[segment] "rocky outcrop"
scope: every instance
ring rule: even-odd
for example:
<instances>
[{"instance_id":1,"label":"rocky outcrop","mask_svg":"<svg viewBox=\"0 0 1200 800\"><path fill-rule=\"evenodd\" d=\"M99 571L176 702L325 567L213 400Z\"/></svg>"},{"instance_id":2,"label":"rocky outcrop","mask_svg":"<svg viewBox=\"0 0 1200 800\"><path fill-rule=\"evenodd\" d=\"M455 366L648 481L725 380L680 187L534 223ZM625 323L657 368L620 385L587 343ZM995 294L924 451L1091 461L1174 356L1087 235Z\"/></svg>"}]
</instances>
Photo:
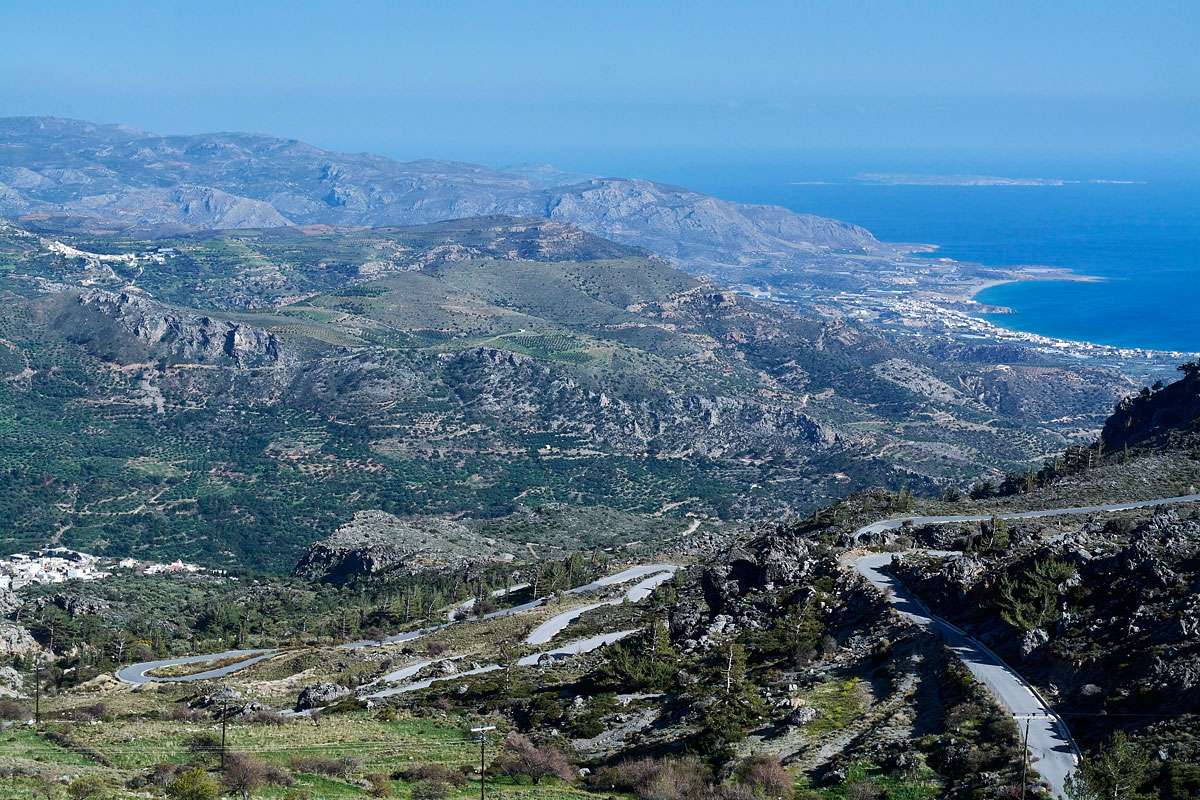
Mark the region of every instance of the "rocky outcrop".
<instances>
[{"instance_id":1,"label":"rocky outcrop","mask_svg":"<svg viewBox=\"0 0 1200 800\"><path fill-rule=\"evenodd\" d=\"M281 359L281 345L274 333L247 325L173 308L131 291L115 292L97 289L80 291L77 302L81 310L93 314L112 324L108 332L94 327L87 342L95 343L114 327L141 342L156 358L231 365L241 367L273 365ZM88 332L78 331L77 336L88 336Z\"/></svg>"},{"instance_id":2,"label":"rocky outcrop","mask_svg":"<svg viewBox=\"0 0 1200 800\"><path fill-rule=\"evenodd\" d=\"M352 691L344 686L330 682L324 682L304 687L299 694L295 706L295 711L304 711L323 707L350 695Z\"/></svg>"},{"instance_id":3,"label":"rocky outcrop","mask_svg":"<svg viewBox=\"0 0 1200 800\"><path fill-rule=\"evenodd\" d=\"M766 531L743 544L735 544L707 560L697 579L680 586L681 601L672 612L671 627L673 635L685 650L710 646L714 643L745 631L764 629L782 610L779 604L780 597L789 597L792 603L801 602L812 590L814 581L819 578L836 576L840 573L830 550L789 526L780 526Z\"/></svg>"},{"instance_id":4,"label":"rocky outcrop","mask_svg":"<svg viewBox=\"0 0 1200 800\"><path fill-rule=\"evenodd\" d=\"M24 627L14 622L7 620L0 620L0 655L22 655L40 652L42 648Z\"/></svg>"},{"instance_id":5,"label":"rocky outcrop","mask_svg":"<svg viewBox=\"0 0 1200 800\"><path fill-rule=\"evenodd\" d=\"M1126 448L1171 443L1193 443L1200 438L1200 363L1189 363L1179 368L1185 374L1182 379L1158 389L1145 389L1139 394L1128 397L1120 403L1103 428L1101 439L1106 449L1110 452Z\"/></svg>"},{"instance_id":6,"label":"rocky outcrop","mask_svg":"<svg viewBox=\"0 0 1200 800\"><path fill-rule=\"evenodd\" d=\"M786 456L836 446L840 439L834 428L813 418L796 402L761 400L753 397L707 396L690 392L646 394L636 397L622 397L617 387L586 385L570 373L548 366L545 362L512 351L481 347L443 356L443 380L473 415L502 417L523 428L583 437L618 452L641 453L649 451L676 457Z\"/></svg>"},{"instance_id":7,"label":"rocky outcrop","mask_svg":"<svg viewBox=\"0 0 1200 800\"><path fill-rule=\"evenodd\" d=\"M433 517L400 518L382 511L361 511L329 537L311 545L294 569L294 575L339 584L395 573L413 573L428 569L439 570L462 567L472 564L511 560L513 547L506 547L497 540L480 536L457 521Z\"/></svg>"}]
</instances>

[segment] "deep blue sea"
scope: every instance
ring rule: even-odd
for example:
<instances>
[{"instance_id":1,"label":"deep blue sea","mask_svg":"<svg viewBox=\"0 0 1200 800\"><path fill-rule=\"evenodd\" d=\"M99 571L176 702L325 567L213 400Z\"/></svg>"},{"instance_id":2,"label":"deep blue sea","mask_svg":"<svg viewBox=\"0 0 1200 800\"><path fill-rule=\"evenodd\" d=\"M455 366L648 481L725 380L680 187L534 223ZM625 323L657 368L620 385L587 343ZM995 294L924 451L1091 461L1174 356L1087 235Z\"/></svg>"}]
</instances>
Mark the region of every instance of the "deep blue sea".
<instances>
[{"instance_id":1,"label":"deep blue sea","mask_svg":"<svg viewBox=\"0 0 1200 800\"><path fill-rule=\"evenodd\" d=\"M1076 179L1083 182L1059 186L883 186L854 182L851 167L831 176L811 167L679 168L663 179L738 201L780 204L797 211L815 213L861 224L884 240L936 244L942 256L994 265L1049 265L1103 278L1103 283L1025 282L994 287L977 296L980 301L1012 308L1014 313L991 317L999 325L1057 337L1132 347L1200 352L1200 171L1159 168L1139 171L1117 162L1055 169L1053 164L1007 165L990 170L953 170L975 174ZM907 165L896 172L950 172ZM1139 183L1094 183L1090 180L1135 180Z\"/></svg>"}]
</instances>

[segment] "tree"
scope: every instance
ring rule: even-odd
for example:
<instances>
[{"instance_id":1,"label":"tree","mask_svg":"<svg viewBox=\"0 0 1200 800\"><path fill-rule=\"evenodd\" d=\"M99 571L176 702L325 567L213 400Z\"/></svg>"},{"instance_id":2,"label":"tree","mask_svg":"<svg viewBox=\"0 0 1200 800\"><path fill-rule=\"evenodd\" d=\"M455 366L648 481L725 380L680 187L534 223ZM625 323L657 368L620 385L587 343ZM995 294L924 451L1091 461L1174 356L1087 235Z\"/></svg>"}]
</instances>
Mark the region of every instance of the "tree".
<instances>
[{"instance_id":1,"label":"tree","mask_svg":"<svg viewBox=\"0 0 1200 800\"><path fill-rule=\"evenodd\" d=\"M268 772L268 766L256 757L242 753L233 753L226 758L226 765L222 775L222 783L228 791L239 793L244 800L248 800L250 793L259 788L266 783Z\"/></svg>"},{"instance_id":2,"label":"tree","mask_svg":"<svg viewBox=\"0 0 1200 800\"><path fill-rule=\"evenodd\" d=\"M193 768L182 773L169 784L166 790L167 797L173 800L217 800L219 792L218 784L205 772L198 768Z\"/></svg>"},{"instance_id":3,"label":"tree","mask_svg":"<svg viewBox=\"0 0 1200 800\"><path fill-rule=\"evenodd\" d=\"M1123 732L1117 731L1098 754L1082 762L1078 771L1067 780L1067 796L1073 800L1150 800L1151 795L1141 791L1151 771L1151 760L1146 752Z\"/></svg>"},{"instance_id":4,"label":"tree","mask_svg":"<svg viewBox=\"0 0 1200 800\"><path fill-rule=\"evenodd\" d=\"M1059 607L1062 586L1076 574L1075 566L1051 557L1036 562L1032 568L1020 573L1004 575L999 582L997 593L997 603L1002 618L1012 626L1025 631L1042 628L1062 617Z\"/></svg>"},{"instance_id":5,"label":"tree","mask_svg":"<svg viewBox=\"0 0 1200 800\"><path fill-rule=\"evenodd\" d=\"M698 748L719 761L728 759L732 754L731 745L743 739L747 730L765 713L765 704L753 682L749 680L745 649L740 643L731 639L717 649L703 679L697 683L696 691L703 693L694 698L701 706L701 732Z\"/></svg>"},{"instance_id":6,"label":"tree","mask_svg":"<svg viewBox=\"0 0 1200 800\"><path fill-rule=\"evenodd\" d=\"M501 750L492 766L493 770L502 775L529 777L536 786L544 777L554 776L566 781L573 780L574 772L570 762L563 752L552 746L537 746L527 737L519 733L513 732L507 735Z\"/></svg>"}]
</instances>

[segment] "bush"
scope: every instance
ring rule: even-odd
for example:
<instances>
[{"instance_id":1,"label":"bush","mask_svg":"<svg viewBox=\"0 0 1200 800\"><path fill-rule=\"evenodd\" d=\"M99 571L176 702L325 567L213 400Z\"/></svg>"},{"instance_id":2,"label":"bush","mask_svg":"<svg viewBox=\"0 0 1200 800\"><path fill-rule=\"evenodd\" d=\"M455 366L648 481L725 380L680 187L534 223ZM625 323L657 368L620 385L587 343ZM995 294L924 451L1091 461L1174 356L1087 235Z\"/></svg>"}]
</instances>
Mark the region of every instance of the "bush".
<instances>
[{"instance_id":1,"label":"bush","mask_svg":"<svg viewBox=\"0 0 1200 800\"><path fill-rule=\"evenodd\" d=\"M794 779L790 772L783 766L777 756L764 754L749 756L738 765L736 772L738 782L750 788L758 796L767 800L790 800L794 794Z\"/></svg>"},{"instance_id":2,"label":"bush","mask_svg":"<svg viewBox=\"0 0 1200 800\"><path fill-rule=\"evenodd\" d=\"M467 776L461 771L438 763L419 763L421 764L410 765L398 770L394 776L407 782L414 783L422 781L430 781L442 783L452 786L465 786L468 782Z\"/></svg>"},{"instance_id":3,"label":"bush","mask_svg":"<svg viewBox=\"0 0 1200 800\"><path fill-rule=\"evenodd\" d=\"M371 796L381 798L390 796L392 792L392 787L390 777L382 773L372 773L365 776Z\"/></svg>"},{"instance_id":4,"label":"bush","mask_svg":"<svg viewBox=\"0 0 1200 800\"><path fill-rule=\"evenodd\" d=\"M678 759L662 760L643 758L622 762L615 766L601 769L594 773L589 782L595 789L631 792L643 800L697 800L712 795L711 772L699 759L692 757Z\"/></svg>"},{"instance_id":5,"label":"bush","mask_svg":"<svg viewBox=\"0 0 1200 800\"><path fill-rule=\"evenodd\" d=\"M194 762L207 763L214 761L221 751L221 739L217 734L210 732L201 732L188 736L184 741L184 747L192 756Z\"/></svg>"},{"instance_id":6,"label":"bush","mask_svg":"<svg viewBox=\"0 0 1200 800\"><path fill-rule=\"evenodd\" d=\"M410 797L414 800L442 800L450 795L451 788L448 784L434 780L423 780L413 785Z\"/></svg>"},{"instance_id":7,"label":"bush","mask_svg":"<svg viewBox=\"0 0 1200 800\"><path fill-rule=\"evenodd\" d=\"M181 773L167 786L166 793L171 800L218 800L219 788L216 782L205 772L197 767Z\"/></svg>"},{"instance_id":8,"label":"bush","mask_svg":"<svg viewBox=\"0 0 1200 800\"><path fill-rule=\"evenodd\" d=\"M86 775L75 779L67 787L67 794L74 800L92 800L103 795L107 788L105 781L99 775Z\"/></svg>"},{"instance_id":9,"label":"bush","mask_svg":"<svg viewBox=\"0 0 1200 800\"><path fill-rule=\"evenodd\" d=\"M252 724L282 725L289 719L279 712L272 709L263 708L255 710L245 717L246 721Z\"/></svg>"},{"instance_id":10,"label":"bush","mask_svg":"<svg viewBox=\"0 0 1200 800\"><path fill-rule=\"evenodd\" d=\"M846 788L846 796L847 800L880 800L884 794L884 790L872 781L868 780L862 780L849 784Z\"/></svg>"},{"instance_id":11,"label":"bush","mask_svg":"<svg viewBox=\"0 0 1200 800\"><path fill-rule=\"evenodd\" d=\"M0 699L0 720L9 721L23 721L33 718L32 714L26 706L12 699Z\"/></svg>"},{"instance_id":12,"label":"bush","mask_svg":"<svg viewBox=\"0 0 1200 800\"><path fill-rule=\"evenodd\" d=\"M197 709L193 709L185 703L179 703L172 708L167 714L167 718L172 721L183 722L195 722L204 718L205 714Z\"/></svg>"},{"instance_id":13,"label":"bush","mask_svg":"<svg viewBox=\"0 0 1200 800\"><path fill-rule=\"evenodd\" d=\"M170 763L160 763L152 767L149 772L141 782L142 784L157 787L161 789L167 787L177 776L181 769L179 765ZM137 785L131 788L139 788Z\"/></svg>"},{"instance_id":14,"label":"bush","mask_svg":"<svg viewBox=\"0 0 1200 800\"><path fill-rule=\"evenodd\" d=\"M259 759L251 755L243 753L230 753L226 759L226 763L222 776L222 783L230 793L240 793L243 800L247 800L251 792L259 788L267 782L267 765Z\"/></svg>"},{"instance_id":15,"label":"bush","mask_svg":"<svg viewBox=\"0 0 1200 800\"><path fill-rule=\"evenodd\" d=\"M92 705L84 706L73 709L68 713L71 720L78 722L85 722L107 720L112 720L112 713L104 703L97 703Z\"/></svg>"},{"instance_id":16,"label":"bush","mask_svg":"<svg viewBox=\"0 0 1200 800\"><path fill-rule=\"evenodd\" d=\"M325 775L331 777L346 778L359 768L360 762L356 759L349 757L336 758L317 756L294 756L290 762L291 769L297 772Z\"/></svg>"}]
</instances>

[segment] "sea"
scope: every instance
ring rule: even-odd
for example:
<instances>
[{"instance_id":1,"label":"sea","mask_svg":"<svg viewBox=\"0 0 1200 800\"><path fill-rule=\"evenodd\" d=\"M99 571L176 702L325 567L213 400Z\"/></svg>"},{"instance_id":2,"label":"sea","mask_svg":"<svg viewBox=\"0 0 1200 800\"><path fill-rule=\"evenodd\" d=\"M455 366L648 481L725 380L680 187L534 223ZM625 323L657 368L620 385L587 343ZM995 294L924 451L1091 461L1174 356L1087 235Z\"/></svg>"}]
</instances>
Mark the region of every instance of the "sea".
<instances>
[{"instance_id":1,"label":"sea","mask_svg":"<svg viewBox=\"0 0 1200 800\"><path fill-rule=\"evenodd\" d=\"M1010 186L882 185L854 179L863 172L888 172L887 163L842 163L681 165L656 171L658 179L737 201L778 204L799 212L815 213L863 225L884 241L937 244L940 256L992 265L1036 265L1062 267L1103 280L1096 282L1027 281L994 286L976 295L980 302L1010 308L1012 313L989 315L994 324L1047 336L1136 348L1200 353L1200 168L1114 159L1089 163L1058 164L1053 161L975 165L906 162L894 172L906 174L976 174L1066 180L1063 185Z\"/></svg>"}]
</instances>

